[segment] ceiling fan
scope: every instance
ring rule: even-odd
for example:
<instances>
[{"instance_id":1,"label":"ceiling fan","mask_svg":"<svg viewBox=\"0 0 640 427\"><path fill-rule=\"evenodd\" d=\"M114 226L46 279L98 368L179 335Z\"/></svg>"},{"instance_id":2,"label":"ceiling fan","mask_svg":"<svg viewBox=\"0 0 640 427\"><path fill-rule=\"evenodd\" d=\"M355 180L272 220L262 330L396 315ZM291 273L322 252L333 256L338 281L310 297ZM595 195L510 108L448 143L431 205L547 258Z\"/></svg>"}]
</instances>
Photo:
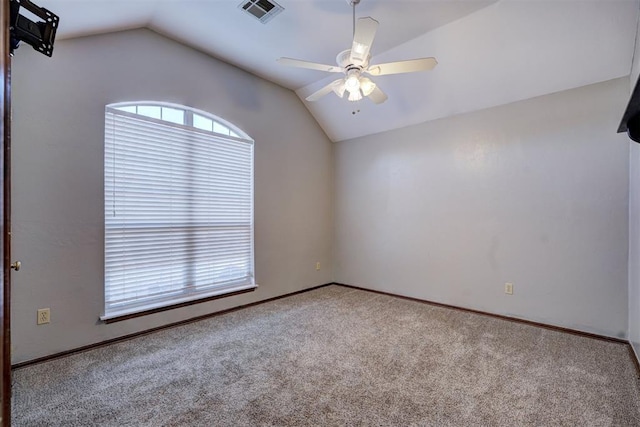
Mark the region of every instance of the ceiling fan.
<instances>
[{"instance_id":1,"label":"ceiling fan","mask_svg":"<svg viewBox=\"0 0 640 427\"><path fill-rule=\"evenodd\" d=\"M332 91L342 99L347 91L349 101L360 101L364 94L376 104L381 104L388 99L387 95L369 78L365 74L375 76L431 70L437 65L437 60L432 57L370 65L370 51L379 23L371 17L359 18L356 26L355 7L361 0L346 0L353 7L353 21L354 35L351 49L340 52L336 58L337 66L326 65L318 63L284 57L277 60L281 64L290 66L336 73L344 73L343 77L332 82L306 98L307 101L316 101Z\"/></svg>"}]
</instances>

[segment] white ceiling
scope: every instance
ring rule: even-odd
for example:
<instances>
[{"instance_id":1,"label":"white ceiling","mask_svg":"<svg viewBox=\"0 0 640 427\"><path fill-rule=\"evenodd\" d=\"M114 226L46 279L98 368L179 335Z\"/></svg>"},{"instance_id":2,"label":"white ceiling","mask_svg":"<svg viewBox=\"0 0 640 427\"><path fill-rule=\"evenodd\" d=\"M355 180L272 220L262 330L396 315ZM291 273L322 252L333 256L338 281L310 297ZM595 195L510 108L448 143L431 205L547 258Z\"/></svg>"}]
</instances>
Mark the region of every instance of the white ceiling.
<instances>
[{"instance_id":1,"label":"white ceiling","mask_svg":"<svg viewBox=\"0 0 640 427\"><path fill-rule=\"evenodd\" d=\"M433 71L400 75L380 76L372 79L390 96L384 104L374 105L367 98L355 104L331 94L314 103L304 103L333 142L343 140L524 99L629 75L631 69L638 15L638 0L465 0L362 0L356 11L358 17L370 16L381 22L372 50L372 64L434 55L440 63ZM35 0L37 4L60 16L59 39L141 27L147 27L297 92L302 99L337 77L319 71L291 68L276 63L277 57L286 56L333 65L338 52L350 48L352 35L352 11L346 0L276 0L286 10L264 25L238 8L239 0Z\"/></svg>"}]
</instances>

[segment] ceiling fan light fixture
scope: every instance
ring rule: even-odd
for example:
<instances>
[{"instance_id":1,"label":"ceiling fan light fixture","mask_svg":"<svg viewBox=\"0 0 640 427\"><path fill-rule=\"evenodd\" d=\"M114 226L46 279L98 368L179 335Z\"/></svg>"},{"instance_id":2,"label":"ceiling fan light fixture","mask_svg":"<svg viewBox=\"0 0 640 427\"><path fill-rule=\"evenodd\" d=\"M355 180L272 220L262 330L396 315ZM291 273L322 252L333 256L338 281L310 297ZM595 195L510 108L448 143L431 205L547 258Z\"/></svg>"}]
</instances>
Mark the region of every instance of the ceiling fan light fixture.
<instances>
[{"instance_id":1,"label":"ceiling fan light fixture","mask_svg":"<svg viewBox=\"0 0 640 427\"><path fill-rule=\"evenodd\" d=\"M357 91L349 92L348 100L354 102L359 101L363 98L361 93L360 90L355 90Z\"/></svg>"},{"instance_id":2,"label":"ceiling fan light fixture","mask_svg":"<svg viewBox=\"0 0 640 427\"><path fill-rule=\"evenodd\" d=\"M354 73L354 74L349 75L345 80L345 84L346 90L350 92L352 95L355 91L359 93L360 85L360 79L358 75Z\"/></svg>"},{"instance_id":3,"label":"ceiling fan light fixture","mask_svg":"<svg viewBox=\"0 0 640 427\"><path fill-rule=\"evenodd\" d=\"M343 99L346 88L345 82L343 81L342 83L338 85L333 87L333 92L338 96Z\"/></svg>"},{"instance_id":4,"label":"ceiling fan light fixture","mask_svg":"<svg viewBox=\"0 0 640 427\"><path fill-rule=\"evenodd\" d=\"M376 84L372 82L369 78L364 77L360 79L360 89L361 89L364 96L368 96L375 90L376 86Z\"/></svg>"}]
</instances>

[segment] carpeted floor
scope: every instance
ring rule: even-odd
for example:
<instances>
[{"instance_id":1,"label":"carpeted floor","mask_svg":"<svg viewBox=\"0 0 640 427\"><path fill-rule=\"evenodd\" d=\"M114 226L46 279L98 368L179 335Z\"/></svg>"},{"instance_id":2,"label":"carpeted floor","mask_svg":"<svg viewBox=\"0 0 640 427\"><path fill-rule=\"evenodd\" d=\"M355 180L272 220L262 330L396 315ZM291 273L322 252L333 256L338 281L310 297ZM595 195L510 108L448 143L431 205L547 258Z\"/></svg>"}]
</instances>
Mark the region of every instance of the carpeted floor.
<instances>
[{"instance_id":1,"label":"carpeted floor","mask_svg":"<svg viewBox=\"0 0 640 427\"><path fill-rule=\"evenodd\" d=\"M308 426L312 425L395 426L640 426L640 383L626 345L561 332L333 285L128 341L14 371L12 412L14 426Z\"/></svg>"}]
</instances>

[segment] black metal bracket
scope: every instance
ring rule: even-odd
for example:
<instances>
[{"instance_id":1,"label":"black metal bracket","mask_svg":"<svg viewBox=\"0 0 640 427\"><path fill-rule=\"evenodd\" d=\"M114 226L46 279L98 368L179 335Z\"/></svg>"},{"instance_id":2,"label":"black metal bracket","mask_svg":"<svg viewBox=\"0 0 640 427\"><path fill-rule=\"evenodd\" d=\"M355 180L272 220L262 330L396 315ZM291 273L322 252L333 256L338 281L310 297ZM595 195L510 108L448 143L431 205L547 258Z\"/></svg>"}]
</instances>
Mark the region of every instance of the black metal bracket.
<instances>
[{"instance_id":1,"label":"black metal bracket","mask_svg":"<svg viewBox=\"0 0 640 427\"><path fill-rule=\"evenodd\" d=\"M52 56L55 37L59 22L59 17L48 10L34 4L29 0L10 0L10 53L13 55L14 50L18 48L21 41L28 43L36 50L50 57ZM21 7L44 21L34 22L20 14Z\"/></svg>"}]
</instances>

